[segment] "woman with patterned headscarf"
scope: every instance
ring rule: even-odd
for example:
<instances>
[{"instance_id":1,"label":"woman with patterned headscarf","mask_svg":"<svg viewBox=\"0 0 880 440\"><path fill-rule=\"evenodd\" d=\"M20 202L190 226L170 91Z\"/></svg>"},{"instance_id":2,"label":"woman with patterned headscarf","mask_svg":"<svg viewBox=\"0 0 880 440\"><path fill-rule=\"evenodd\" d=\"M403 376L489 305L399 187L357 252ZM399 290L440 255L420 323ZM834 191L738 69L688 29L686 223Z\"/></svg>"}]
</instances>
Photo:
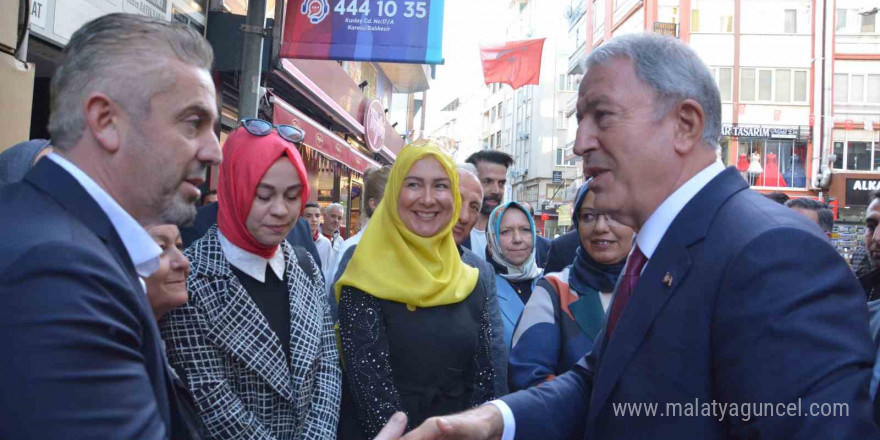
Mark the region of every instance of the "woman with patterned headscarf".
<instances>
[{"instance_id":1,"label":"woman with patterned headscarf","mask_svg":"<svg viewBox=\"0 0 880 440\"><path fill-rule=\"evenodd\" d=\"M486 228L487 244L487 258L495 270L496 276L495 282L500 309L505 326L504 336L507 347L511 346L513 332L525 305L531 295L533 285L542 272L536 262L536 228L532 217L527 207L516 202L509 202L495 208L490 215Z\"/></svg>"},{"instance_id":2,"label":"woman with patterned headscarf","mask_svg":"<svg viewBox=\"0 0 880 440\"><path fill-rule=\"evenodd\" d=\"M428 140L405 146L395 161L381 201L335 288L339 306L339 321L346 380L350 388L361 430L367 438L373 438L396 411L405 411L411 429L429 417L461 411L493 399L493 364L490 352L491 332L487 310L487 294L484 283L478 283L478 271L462 262L452 235L461 207L458 172L451 158Z\"/></svg>"},{"instance_id":3,"label":"woman with patterned headscarf","mask_svg":"<svg viewBox=\"0 0 880 440\"><path fill-rule=\"evenodd\" d=\"M210 439L324 439L336 436L341 390L341 375L338 352L320 270L307 250L289 245L285 238L296 223L310 193L305 167L293 141L297 140L289 135L290 126L275 126L265 121L247 120L225 142L219 180L218 223L184 252L192 267L186 283L191 297L185 305L172 310L160 324L171 364L180 372L193 395Z\"/></svg>"},{"instance_id":4,"label":"woman with patterned headscarf","mask_svg":"<svg viewBox=\"0 0 880 440\"><path fill-rule=\"evenodd\" d=\"M632 228L618 223L611 215L595 210L594 196L585 184L579 192L574 207L572 219L580 240L574 261L560 272L547 274L538 281L517 325L513 338L509 361L509 380L512 390L524 389L552 379L568 370L592 349L593 342L601 329L615 284L624 266L633 242L634 232Z\"/></svg>"}]
</instances>

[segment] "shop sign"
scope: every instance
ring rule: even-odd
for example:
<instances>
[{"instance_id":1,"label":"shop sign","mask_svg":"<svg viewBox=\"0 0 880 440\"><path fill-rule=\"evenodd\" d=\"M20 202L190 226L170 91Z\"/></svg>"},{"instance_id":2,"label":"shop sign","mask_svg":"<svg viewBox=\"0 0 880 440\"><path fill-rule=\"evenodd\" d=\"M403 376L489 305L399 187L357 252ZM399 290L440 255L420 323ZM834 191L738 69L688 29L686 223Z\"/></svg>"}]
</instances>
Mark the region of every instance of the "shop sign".
<instances>
[{"instance_id":1,"label":"shop sign","mask_svg":"<svg viewBox=\"0 0 880 440\"><path fill-rule=\"evenodd\" d=\"M364 136L368 148L375 153L378 153L383 147L385 135L385 115L383 106L379 100L373 100L369 105L364 116Z\"/></svg>"},{"instance_id":2,"label":"shop sign","mask_svg":"<svg viewBox=\"0 0 880 440\"><path fill-rule=\"evenodd\" d=\"M654 22L653 27L654 32L661 35L665 35L677 38L678 37L677 30L677 23Z\"/></svg>"},{"instance_id":3,"label":"shop sign","mask_svg":"<svg viewBox=\"0 0 880 440\"><path fill-rule=\"evenodd\" d=\"M552 183L557 184L563 183L562 182L562 171L553 171L552 176Z\"/></svg>"},{"instance_id":4,"label":"shop sign","mask_svg":"<svg viewBox=\"0 0 880 440\"><path fill-rule=\"evenodd\" d=\"M444 0L294 0L287 3L287 10L280 53L281 58L321 59L432 64L439 64L443 62L441 51L443 27Z\"/></svg>"},{"instance_id":5,"label":"shop sign","mask_svg":"<svg viewBox=\"0 0 880 440\"><path fill-rule=\"evenodd\" d=\"M570 226L572 223L571 215L571 211L572 207L569 205L561 205L557 207L558 219L558 226Z\"/></svg>"},{"instance_id":6,"label":"shop sign","mask_svg":"<svg viewBox=\"0 0 880 440\"><path fill-rule=\"evenodd\" d=\"M742 137L781 139L797 139L801 131L798 127L775 128L755 126L753 127L746 127L734 125L722 125L721 136Z\"/></svg>"},{"instance_id":7,"label":"shop sign","mask_svg":"<svg viewBox=\"0 0 880 440\"><path fill-rule=\"evenodd\" d=\"M871 193L877 190L880 190L880 179L846 179L846 200L845 202L847 206L865 206L869 205Z\"/></svg>"}]
</instances>

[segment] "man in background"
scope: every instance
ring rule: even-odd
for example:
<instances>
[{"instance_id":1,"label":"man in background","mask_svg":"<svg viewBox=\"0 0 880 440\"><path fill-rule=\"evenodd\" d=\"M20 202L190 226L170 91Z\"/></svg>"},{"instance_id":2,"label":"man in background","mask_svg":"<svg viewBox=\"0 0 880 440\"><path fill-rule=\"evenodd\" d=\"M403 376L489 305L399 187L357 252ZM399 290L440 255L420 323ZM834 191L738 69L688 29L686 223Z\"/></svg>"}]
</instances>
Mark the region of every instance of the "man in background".
<instances>
[{"instance_id":1,"label":"man in background","mask_svg":"<svg viewBox=\"0 0 880 440\"><path fill-rule=\"evenodd\" d=\"M833 212L824 204L812 199L803 197L788 200L783 205L805 216L820 227L830 240L834 222Z\"/></svg>"},{"instance_id":2,"label":"man in background","mask_svg":"<svg viewBox=\"0 0 880 440\"><path fill-rule=\"evenodd\" d=\"M486 228L490 214L503 200L505 187L507 180L507 170L514 162L513 157L506 153L495 150L480 150L467 158L466 162L475 166L483 189L483 198L480 216L470 234L469 239L464 242L463 246L469 249L482 259L486 261Z\"/></svg>"}]
</instances>

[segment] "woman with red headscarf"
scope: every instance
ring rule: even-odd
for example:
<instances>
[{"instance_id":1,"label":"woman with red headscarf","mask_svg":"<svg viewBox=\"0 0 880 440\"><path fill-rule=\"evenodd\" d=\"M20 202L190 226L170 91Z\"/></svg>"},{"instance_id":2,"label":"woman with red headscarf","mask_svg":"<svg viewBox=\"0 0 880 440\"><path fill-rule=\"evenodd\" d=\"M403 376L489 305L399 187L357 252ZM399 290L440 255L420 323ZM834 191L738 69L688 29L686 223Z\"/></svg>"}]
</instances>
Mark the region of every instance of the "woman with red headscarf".
<instances>
[{"instance_id":1,"label":"woman with red headscarf","mask_svg":"<svg viewBox=\"0 0 880 440\"><path fill-rule=\"evenodd\" d=\"M218 195L218 223L185 251L192 267L187 282L190 298L186 304L169 313L161 326L171 364L181 373L194 398L211 439L314 439L335 438L337 427L341 384L339 359L320 270L308 252L285 241L310 195L304 164L293 142L301 141L301 131L289 126L276 126L260 120L247 120L226 140L220 173Z\"/></svg>"}]
</instances>

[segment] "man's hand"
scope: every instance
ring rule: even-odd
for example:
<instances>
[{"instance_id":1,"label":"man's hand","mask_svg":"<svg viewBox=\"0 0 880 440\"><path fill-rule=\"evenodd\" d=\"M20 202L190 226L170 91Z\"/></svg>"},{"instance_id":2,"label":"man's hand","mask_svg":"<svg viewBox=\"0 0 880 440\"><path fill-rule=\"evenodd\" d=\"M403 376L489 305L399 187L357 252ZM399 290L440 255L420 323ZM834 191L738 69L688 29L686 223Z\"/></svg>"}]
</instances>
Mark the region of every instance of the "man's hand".
<instances>
[{"instance_id":1,"label":"man's hand","mask_svg":"<svg viewBox=\"0 0 880 440\"><path fill-rule=\"evenodd\" d=\"M407 419L405 414L401 412L396 412L389 420L387 423L374 439L375 440L398 440L405 431L407 424Z\"/></svg>"},{"instance_id":2,"label":"man's hand","mask_svg":"<svg viewBox=\"0 0 880 440\"><path fill-rule=\"evenodd\" d=\"M500 439L503 432L503 419L500 410L493 405L484 405L472 410L454 415L430 418L400 440L495 440Z\"/></svg>"}]
</instances>

